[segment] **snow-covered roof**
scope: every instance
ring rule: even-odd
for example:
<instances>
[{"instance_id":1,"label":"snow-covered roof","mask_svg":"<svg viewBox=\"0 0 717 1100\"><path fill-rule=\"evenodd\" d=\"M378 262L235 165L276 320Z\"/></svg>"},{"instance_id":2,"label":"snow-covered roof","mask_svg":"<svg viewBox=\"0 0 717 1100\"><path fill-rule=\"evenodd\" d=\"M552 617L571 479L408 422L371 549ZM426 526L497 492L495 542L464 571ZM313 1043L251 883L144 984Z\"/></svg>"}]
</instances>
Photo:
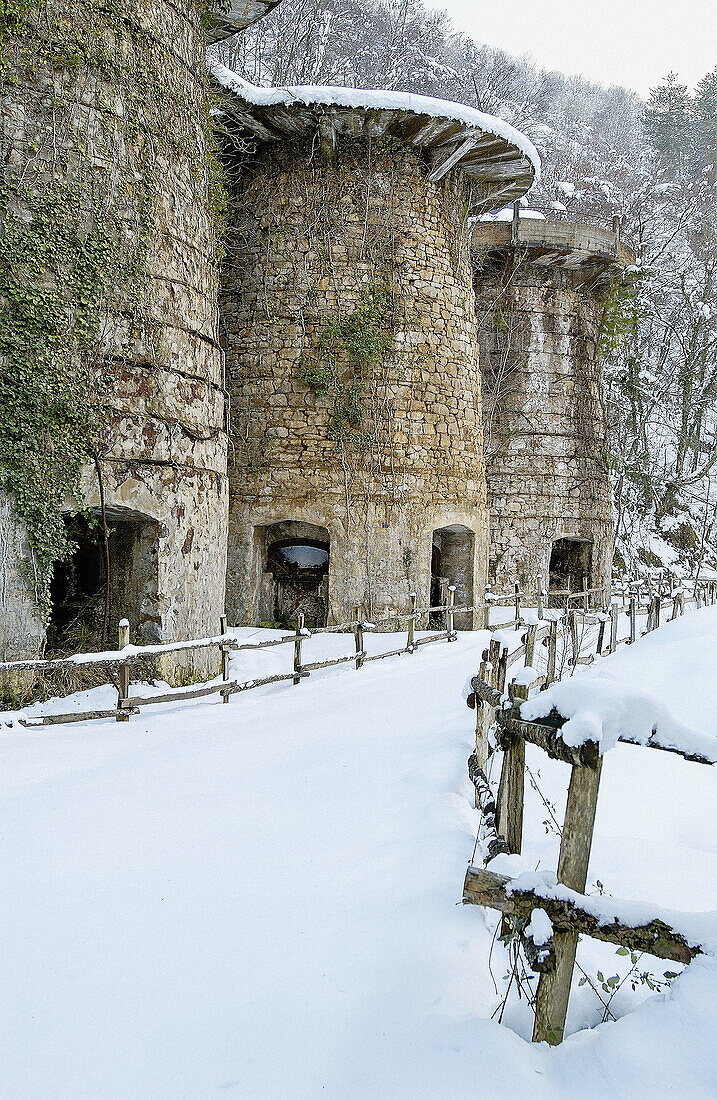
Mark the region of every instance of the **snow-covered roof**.
<instances>
[{"instance_id":1,"label":"snow-covered roof","mask_svg":"<svg viewBox=\"0 0 717 1100\"><path fill-rule=\"evenodd\" d=\"M261 88L251 84L216 61L209 60L210 71L223 91L223 111L228 124L248 130L261 140L274 141L322 131L326 140L335 141L336 134L378 136L387 134L432 153L433 165L428 177L436 182L456 166L481 185L485 196L504 202L514 201L524 194L540 175L540 161L538 152L528 138L505 121L465 105L406 92L322 86L304 86Z\"/></svg>"},{"instance_id":2,"label":"snow-covered roof","mask_svg":"<svg viewBox=\"0 0 717 1100\"><path fill-rule=\"evenodd\" d=\"M262 18L276 6L281 0L229 0L229 3L221 2L217 8L210 3L208 8L209 24L206 34L207 42L212 43L220 41L244 29L251 24Z\"/></svg>"}]
</instances>

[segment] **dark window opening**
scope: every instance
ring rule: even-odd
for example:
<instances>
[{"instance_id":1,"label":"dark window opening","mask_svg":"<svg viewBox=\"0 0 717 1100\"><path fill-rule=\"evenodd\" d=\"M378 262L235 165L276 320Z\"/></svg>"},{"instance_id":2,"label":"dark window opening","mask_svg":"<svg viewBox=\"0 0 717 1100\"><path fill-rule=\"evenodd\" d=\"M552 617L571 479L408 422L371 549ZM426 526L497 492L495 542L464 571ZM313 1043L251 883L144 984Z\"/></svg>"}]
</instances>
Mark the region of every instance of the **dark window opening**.
<instances>
[{"instance_id":1,"label":"dark window opening","mask_svg":"<svg viewBox=\"0 0 717 1100\"><path fill-rule=\"evenodd\" d=\"M119 619L129 618L132 639L138 642L161 641L161 620L157 607L157 565L159 525L148 519L114 512L107 515L108 541L110 569L108 585L103 531L99 516L67 516L65 522L72 550L66 560L55 563L51 585L51 614L48 626L47 651L56 655L116 647Z\"/></svg>"},{"instance_id":2,"label":"dark window opening","mask_svg":"<svg viewBox=\"0 0 717 1100\"><path fill-rule=\"evenodd\" d=\"M267 609L271 621L286 627L294 626L300 613L304 615L305 624L309 627L326 626L328 618L328 577L330 561L330 542L328 531L320 526L292 521L284 521L262 529L266 545L264 573L271 584Z\"/></svg>"},{"instance_id":3,"label":"dark window opening","mask_svg":"<svg viewBox=\"0 0 717 1100\"><path fill-rule=\"evenodd\" d=\"M589 589L592 585L591 563L592 559L592 543L587 540L561 538L552 543L549 568L549 584L551 592L581 591L585 582Z\"/></svg>"},{"instance_id":4,"label":"dark window opening","mask_svg":"<svg viewBox=\"0 0 717 1100\"><path fill-rule=\"evenodd\" d=\"M475 533L464 525L454 524L434 531L432 538L431 579L430 592L431 606L442 606L447 602L448 586L455 585L455 606L473 606ZM473 624L473 614L469 612L455 615L455 624L458 629L471 629ZM445 620L443 611L431 615L431 626L442 626Z\"/></svg>"}]
</instances>

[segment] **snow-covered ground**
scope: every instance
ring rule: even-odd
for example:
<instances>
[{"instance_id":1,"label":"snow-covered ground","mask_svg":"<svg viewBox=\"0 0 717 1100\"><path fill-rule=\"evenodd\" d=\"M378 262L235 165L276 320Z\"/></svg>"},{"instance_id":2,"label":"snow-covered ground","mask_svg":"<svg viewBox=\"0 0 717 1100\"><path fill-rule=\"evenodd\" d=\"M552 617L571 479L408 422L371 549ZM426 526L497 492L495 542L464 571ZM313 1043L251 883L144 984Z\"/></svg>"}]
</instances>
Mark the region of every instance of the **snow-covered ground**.
<instances>
[{"instance_id":1,"label":"snow-covered ground","mask_svg":"<svg viewBox=\"0 0 717 1100\"><path fill-rule=\"evenodd\" d=\"M498 916L460 903L465 867L473 855L477 821L466 771L474 718L461 697L465 679L476 670L488 635L476 633L367 666L318 672L296 687L279 684L220 701L151 707L129 721L0 731L2 819L0 1095L12 1100L241 1097L294 1098L620 1097L714 1097L717 961L701 956L661 995L627 981L610 1004L617 1021L600 1024L603 1007L587 981L573 992L566 1041L557 1050L528 1043L532 1018L524 1000L510 996L501 1024L490 1018L503 1000L508 957L494 936ZM654 750L617 744L605 761L588 888L688 911L717 909L715 770ZM679 723L714 735L717 609L705 607L579 674L605 674L655 695ZM527 782L525 867L555 868L557 845L550 814L561 820L569 769L528 747L528 766L550 809ZM594 984L630 968L611 945L584 939L577 959ZM288 669L291 647L236 654L232 664L242 680ZM306 642L305 660L352 651L353 639L328 634ZM113 705L115 693L101 688L85 694L84 704ZM661 976L670 965L644 957L637 968ZM373 651L401 643L384 635L369 640Z\"/></svg>"}]
</instances>

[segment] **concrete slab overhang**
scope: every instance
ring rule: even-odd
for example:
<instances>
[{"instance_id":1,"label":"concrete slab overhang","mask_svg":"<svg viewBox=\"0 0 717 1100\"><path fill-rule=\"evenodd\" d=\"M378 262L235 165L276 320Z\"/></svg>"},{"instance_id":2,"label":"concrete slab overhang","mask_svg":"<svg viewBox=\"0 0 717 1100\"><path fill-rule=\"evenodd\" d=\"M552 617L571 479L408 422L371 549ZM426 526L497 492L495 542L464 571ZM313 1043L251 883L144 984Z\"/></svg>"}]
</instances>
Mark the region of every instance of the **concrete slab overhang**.
<instances>
[{"instance_id":1,"label":"concrete slab overhang","mask_svg":"<svg viewBox=\"0 0 717 1100\"><path fill-rule=\"evenodd\" d=\"M537 266L564 268L568 270L595 269L606 272L617 272L635 264L635 253L629 245L621 239L619 230L592 224L522 218L515 222L475 221L471 231L471 245L474 256L482 266L514 250L524 250L526 261Z\"/></svg>"}]
</instances>

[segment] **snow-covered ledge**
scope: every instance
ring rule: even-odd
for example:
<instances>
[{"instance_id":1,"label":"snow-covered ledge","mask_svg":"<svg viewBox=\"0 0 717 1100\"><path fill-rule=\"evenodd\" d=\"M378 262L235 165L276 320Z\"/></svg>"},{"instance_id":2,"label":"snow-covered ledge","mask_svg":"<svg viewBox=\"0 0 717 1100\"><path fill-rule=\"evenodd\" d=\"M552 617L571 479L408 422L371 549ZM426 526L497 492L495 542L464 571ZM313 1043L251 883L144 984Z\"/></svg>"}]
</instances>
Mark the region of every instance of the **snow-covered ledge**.
<instances>
[{"instance_id":1,"label":"snow-covered ledge","mask_svg":"<svg viewBox=\"0 0 717 1100\"><path fill-rule=\"evenodd\" d=\"M406 92L321 86L261 88L249 83L212 58L209 70L222 91L222 107L228 127L247 131L262 141L277 141L319 133L323 151L330 153L338 135L381 137L391 136L426 151L431 157L430 181L437 182L456 167L481 186L480 203L484 210L486 201L512 202L521 197L540 176L540 155L528 138L505 121L465 105Z\"/></svg>"}]
</instances>

